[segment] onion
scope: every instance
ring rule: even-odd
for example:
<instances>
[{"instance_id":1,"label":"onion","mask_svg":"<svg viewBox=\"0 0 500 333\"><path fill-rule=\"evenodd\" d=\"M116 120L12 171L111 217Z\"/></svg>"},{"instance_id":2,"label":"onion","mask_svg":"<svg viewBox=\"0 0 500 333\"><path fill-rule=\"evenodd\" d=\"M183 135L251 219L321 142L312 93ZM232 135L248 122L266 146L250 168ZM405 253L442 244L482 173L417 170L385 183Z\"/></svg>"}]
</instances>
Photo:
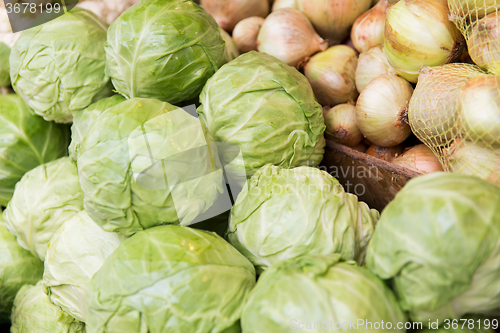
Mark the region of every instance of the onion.
<instances>
[{"instance_id":1,"label":"onion","mask_svg":"<svg viewBox=\"0 0 500 333\"><path fill-rule=\"evenodd\" d=\"M225 30L221 29L221 36L225 42L225 53L226 61L229 62L233 60L239 56L240 54L239 50L237 46L231 37Z\"/></svg>"},{"instance_id":2,"label":"onion","mask_svg":"<svg viewBox=\"0 0 500 333\"><path fill-rule=\"evenodd\" d=\"M482 18L487 15L500 9L500 2L497 0L448 0L448 5L450 9L450 16L453 21L458 21L462 20L467 21L472 21Z\"/></svg>"},{"instance_id":3,"label":"onion","mask_svg":"<svg viewBox=\"0 0 500 333\"><path fill-rule=\"evenodd\" d=\"M396 72L389 63L388 59L383 50L383 45L379 45L372 48L366 52L360 54L355 74L355 80L356 86L358 91L361 92L371 80L382 75L397 75Z\"/></svg>"},{"instance_id":4,"label":"onion","mask_svg":"<svg viewBox=\"0 0 500 333\"><path fill-rule=\"evenodd\" d=\"M110 24L127 9L139 1L139 0L92 0L88 1L79 1L77 6L83 8L87 9L93 12L102 19L109 24Z\"/></svg>"},{"instance_id":5,"label":"onion","mask_svg":"<svg viewBox=\"0 0 500 333\"><path fill-rule=\"evenodd\" d=\"M411 82L417 82L420 68L424 65L431 66L436 66L450 62L460 57L465 45L463 37L456 27L448 18L447 0L403 0L388 8L384 36L384 49L391 64L399 75Z\"/></svg>"},{"instance_id":6,"label":"onion","mask_svg":"<svg viewBox=\"0 0 500 333\"><path fill-rule=\"evenodd\" d=\"M264 22L258 36L258 51L267 53L292 66L296 66L307 57L317 52L326 50L327 44L315 31L308 19L303 13L297 10L289 8L284 8L271 13Z\"/></svg>"},{"instance_id":7,"label":"onion","mask_svg":"<svg viewBox=\"0 0 500 333\"><path fill-rule=\"evenodd\" d=\"M349 104L342 104L334 107L326 112L325 119L326 131L332 135L335 142L351 147L358 145L364 138L357 125L356 118L356 106Z\"/></svg>"},{"instance_id":8,"label":"onion","mask_svg":"<svg viewBox=\"0 0 500 333\"><path fill-rule=\"evenodd\" d=\"M356 19L371 7L372 0L282 0L276 0L273 7L273 11L283 8L294 8L303 12L309 19L320 36L329 41L330 45L338 44L347 37L353 24Z\"/></svg>"},{"instance_id":9,"label":"onion","mask_svg":"<svg viewBox=\"0 0 500 333\"><path fill-rule=\"evenodd\" d=\"M389 2L387 0L383 0L378 2L375 6L356 19L351 30L351 38L355 47L358 52L365 52L374 46L384 43L384 31L386 11L389 6Z\"/></svg>"},{"instance_id":10,"label":"onion","mask_svg":"<svg viewBox=\"0 0 500 333\"><path fill-rule=\"evenodd\" d=\"M360 143L350 148L357 151L358 151L362 153L365 153L366 152L368 147L364 143L360 142Z\"/></svg>"},{"instance_id":11,"label":"onion","mask_svg":"<svg viewBox=\"0 0 500 333\"><path fill-rule=\"evenodd\" d=\"M477 176L490 181L500 184L500 149L489 149L480 144L458 138L449 148L443 149L443 153L448 159L449 166L452 171L458 173Z\"/></svg>"},{"instance_id":12,"label":"onion","mask_svg":"<svg viewBox=\"0 0 500 333\"><path fill-rule=\"evenodd\" d=\"M404 153L404 145L399 145L391 147L382 147L374 145L371 145L366 152L367 154L386 161L390 162L396 157Z\"/></svg>"},{"instance_id":13,"label":"onion","mask_svg":"<svg viewBox=\"0 0 500 333\"><path fill-rule=\"evenodd\" d=\"M391 163L404 167L423 173L430 173L435 172L444 171L438 157L434 154L432 150L427 147L423 144L420 144L412 148L407 151L402 155L393 159Z\"/></svg>"},{"instance_id":14,"label":"onion","mask_svg":"<svg viewBox=\"0 0 500 333\"><path fill-rule=\"evenodd\" d=\"M260 30L264 22L264 18L260 17L254 16L245 19L239 22L234 28L232 36L234 41L241 52L244 53L249 52L253 50L257 51L257 38Z\"/></svg>"},{"instance_id":15,"label":"onion","mask_svg":"<svg viewBox=\"0 0 500 333\"><path fill-rule=\"evenodd\" d=\"M355 50L345 45L337 45L315 55L306 62L304 66L304 73L310 82L318 102L323 105L332 106L354 100L358 95L355 84L355 73L357 65L357 54Z\"/></svg>"},{"instance_id":16,"label":"onion","mask_svg":"<svg viewBox=\"0 0 500 333\"><path fill-rule=\"evenodd\" d=\"M411 130L408 124L407 113L408 102L412 94L413 89L409 83L400 77L391 75L383 75L371 81L365 88L359 96L356 107L356 115L358 126L363 134L372 142L376 145L384 147L389 147L397 145L403 142L411 134Z\"/></svg>"},{"instance_id":17,"label":"onion","mask_svg":"<svg viewBox=\"0 0 500 333\"><path fill-rule=\"evenodd\" d=\"M221 28L227 31L231 32L239 21L249 17L256 16L265 17L268 15L270 8L268 0L201 0L200 2L202 7L211 15L212 15Z\"/></svg>"},{"instance_id":18,"label":"onion","mask_svg":"<svg viewBox=\"0 0 500 333\"><path fill-rule=\"evenodd\" d=\"M22 32L13 33L11 27L7 11L4 5L4 2L0 1L0 42L2 42L10 48L14 47L13 46L19 38Z\"/></svg>"},{"instance_id":19,"label":"onion","mask_svg":"<svg viewBox=\"0 0 500 333\"><path fill-rule=\"evenodd\" d=\"M466 85L462 87L460 94L460 101L459 105L460 109L462 132L463 137L474 142L480 142L486 146L493 146L500 147L500 76L486 75L482 75L469 80Z\"/></svg>"},{"instance_id":20,"label":"onion","mask_svg":"<svg viewBox=\"0 0 500 333\"><path fill-rule=\"evenodd\" d=\"M468 40L468 48L470 57L477 65L486 69L495 74L500 74L500 16L495 12L483 18L474 25Z\"/></svg>"},{"instance_id":21,"label":"onion","mask_svg":"<svg viewBox=\"0 0 500 333\"><path fill-rule=\"evenodd\" d=\"M474 65L462 64L448 64L443 66L432 68L426 68L421 71L418 82L410 102L408 116L411 129L418 139L430 147L436 147L449 145L455 138L457 134L456 123L458 115L460 88L464 86L470 78L485 74L480 68Z\"/></svg>"}]
</instances>

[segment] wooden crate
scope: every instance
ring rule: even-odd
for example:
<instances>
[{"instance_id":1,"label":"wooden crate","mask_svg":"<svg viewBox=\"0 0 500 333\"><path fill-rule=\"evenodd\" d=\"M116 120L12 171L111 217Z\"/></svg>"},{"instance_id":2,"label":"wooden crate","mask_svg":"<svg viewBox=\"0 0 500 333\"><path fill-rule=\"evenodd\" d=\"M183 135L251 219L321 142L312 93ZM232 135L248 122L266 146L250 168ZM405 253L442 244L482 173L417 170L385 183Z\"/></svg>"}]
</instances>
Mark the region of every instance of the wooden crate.
<instances>
[{"instance_id":1,"label":"wooden crate","mask_svg":"<svg viewBox=\"0 0 500 333\"><path fill-rule=\"evenodd\" d=\"M395 196L398 191L411 179L420 175L420 173L391 163L360 152L339 144L327 139L327 143L325 155L321 165L322 170L326 171L334 177L337 178L347 192L355 194L363 201L367 203L370 207L381 211Z\"/></svg>"}]
</instances>

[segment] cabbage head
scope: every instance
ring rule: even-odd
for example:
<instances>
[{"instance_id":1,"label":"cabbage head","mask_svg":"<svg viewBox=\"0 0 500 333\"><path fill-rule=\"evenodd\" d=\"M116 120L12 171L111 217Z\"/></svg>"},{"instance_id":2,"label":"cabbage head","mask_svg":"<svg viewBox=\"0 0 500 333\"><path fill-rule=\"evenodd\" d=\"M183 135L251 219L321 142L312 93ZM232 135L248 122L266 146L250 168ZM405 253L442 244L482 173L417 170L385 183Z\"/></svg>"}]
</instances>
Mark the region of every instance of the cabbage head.
<instances>
[{"instance_id":1,"label":"cabbage head","mask_svg":"<svg viewBox=\"0 0 500 333\"><path fill-rule=\"evenodd\" d=\"M210 140L206 135L199 120L180 108L156 99L133 98L108 108L107 102L91 108L90 112L84 111L82 115L75 119L73 127L77 129L77 142L71 145L72 149L70 155L76 158L80 182L85 196L84 205L87 212L105 231L122 233L129 236L138 231L162 224L173 223L185 225L190 224L197 216L210 208L222 190L222 170L215 167L211 151L205 148ZM205 176L197 177L202 172Z\"/></svg>"},{"instance_id":2,"label":"cabbage head","mask_svg":"<svg viewBox=\"0 0 500 333\"><path fill-rule=\"evenodd\" d=\"M244 302L248 294L255 284L255 269L249 261L218 235L186 227L174 225L166 225L139 232L124 241L105 261L102 267L93 277L91 283L91 300L87 319L88 331L94 333L112 332L129 333L143 332L158 333L215 333L238 332L238 322Z\"/></svg>"},{"instance_id":3,"label":"cabbage head","mask_svg":"<svg viewBox=\"0 0 500 333\"><path fill-rule=\"evenodd\" d=\"M282 260L294 258L307 254L324 254L339 253L343 260L356 260L359 264L363 264L367 246L379 216L377 211L368 207L364 202L358 202L357 196L345 192L340 183L326 172L310 167L299 167L291 169L283 169L270 165L266 165L253 175L238 197L231 211L228 235L230 242L256 266L259 272Z\"/></svg>"},{"instance_id":4,"label":"cabbage head","mask_svg":"<svg viewBox=\"0 0 500 333\"><path fill-rule=\"evenodd\" d=\"M36 258L28 251L22 248L17 242L16 237L11 234L0 219L0 323L9 322L12 307L15 296L22 286L26 284L36 284L42 278L43 270L43 262Z\"/></svg>"},{"instance_id":5,"label":"cabbage head","mask_svg":"<svg viewBox=\"0 0 500 333\"><path fill-rule=\"evenodd\" d=\"M71 122L73 112L84 109L93 102L112 93L109 77L105 73L105 55L104 44L106 40L107 25L91 12L80 8L74 8L69 12L45 24L23 31L19 39L12 49L10 57L10 74L13 88L37 114L49 121L64 123Z\"/></svg>"},{"instance_id":6,"label":"cabbage head","mask_svg":"<svg viewBox=\"0 0 500 333\"><path fill-rule=\"evenodd\" d=\"M470 176L441 172L418 177L408 182L381 214L380 221L368 247L367 264L370 270L383 279L391 281L403 310L408 311L412 320L422 322L450 319L459 319L465 314L486 314L500 307L500 187L485 180Z\"/></svg>"},{"instance_id":7,"label":"cabbage head","mask_svg":"<svg viewBox=\"0 0 500 333\"><path fill-rule=\"evenodd\" d=\"M325 143L323 134L325 129L321 106L317 103L310 85L306 78L294 68L265 53L251 51L240 56L224 66L207 82L200 96L201 105L198 109L199 117L206 125L209 132L216 141L232 143L241 149L243 159L239 159L239 164L245 166L247 174L251 175L266 164L272 164L287 168L303 165L317 166L323 158Z\"/></svg>"},{"instance_id":8,"label":"cabbage head","mask_svg":"<svg viewBox=\"0 0 500 333\"><path fill-rule=\"evenodd\" d=\"M280 262L272 266L261 275L255 287L251 292L243 311L241 320L243 332L248 333L291 333L302 330L315 333L326 332L405 332L405 329L397 329L397 325L406 322L405 315L400 308L393 293L386 285L367 269L358 266L353 262L340 262L340 254L329 255L309 255ZM375 329L374 324L383 322L386 329ZM352 328L351 324L359 325Z\"/></svg>"},{"instance_id":9,"label":"cabbage head","mask_svg":"<svg viewBox=\"0 0 500 333\"><path fill-rule=\"evenodd\" d=\"M88 215L84 210L65 222L54 235L49 243L45 261L45 268L43 276L43 284L51 301L79 321L85 322L88 308L89 298L90 281L93 276L100 268L105 260L120 244L125 237L117 233L111 233L103 231Z\"/></svg>"},{"instance_id":10,"label":"cabbage head","mask_svg":"<svg viewBox=\"0 0 500 333\"><path fill-rule=\"evenodd\" d=\"M77 168L67 156L57 160L41 165L26 173L17 185L12 199L9 203L3 215L7 228L16 236L20 245L42 260L46 259L47 245L54 234L61 225L75 214L83 210L83 194L78 181Z\"/></svg>"},{"instance_id":11,"label":"cabbage head","mask_svg":"<svg viewBox=\"0 0 500 333\"><path fill-rule=\"evenodd\" d=\"M9 60L11 49L5 43L1 42L0 43L0 86L2 87L6 87L10 86L10 69Z\"/></svg>"},{"instance_id":12,"label":"cabbage head","mask_svg":"<svg viewBox=\"0 0 500 333\"><path fill-rule=\"evenodd\" d=\"M29 332L44 333L85 333L85 327L84 323L79 322L63 311L51 302L45 293L40 281L35 285L27 285L23 286L15 298L11 319L12 324L10 333L25 333Z\"/></svg>"},{"instance_id":13,"label":"cabbage head","mask_svg":"<svg viewBox=\"0 0 500 333\"><path fill-rule=\"evenodd\" d=\"M64 126L44 121L41 117L37 116L27 107L22 98L14 94L0 95L0 205L5 207L12 197L15 186L26 172L41 164L51 161L66 155L69 141L69 130Z\"/></svg>"},{"instance_id":14,"label":"cabbage head","mask_svg":"<svg viewBox=\"0 0 500 333\"><path fill-rule=\"evenodd\" d=\"M225 48L219 27L213 18L199 6L191 1L183 0L142 0L127 10L110 25L105 49L106 53L106 74L111 77L114 86L119 93L128 98L154 98L174 104L197 97L206 82L225 62Z\"/></svg>"}]
</instances>

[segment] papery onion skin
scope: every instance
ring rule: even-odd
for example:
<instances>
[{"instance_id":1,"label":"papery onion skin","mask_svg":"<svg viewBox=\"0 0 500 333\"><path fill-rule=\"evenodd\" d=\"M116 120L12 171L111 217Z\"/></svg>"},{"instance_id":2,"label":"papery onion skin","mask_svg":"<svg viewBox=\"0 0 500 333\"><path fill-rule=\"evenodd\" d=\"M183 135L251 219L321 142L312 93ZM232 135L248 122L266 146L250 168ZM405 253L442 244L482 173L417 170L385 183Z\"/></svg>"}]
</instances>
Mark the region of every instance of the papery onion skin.
<instances>
[{"instance_id":1,"label":"papery onion skin","mask_svg":"<svg viewBox=\"0 0 500 333\"><path fill-rule=\"evenodd\" d=\"M404 154L393 159L391 163L404 167L409 168L416 171L423 173L430 173L435 172L444 171L442 166L437 156L433 152L433 151L423 144L420 144L408 150Z\"/></svg>"},{"instance_id":2,"label":"papery onion skin","mask_svg":"<svg viewBox=\"0 0 500 333\"><path fill-rule=\"evenodd\" d=\"M458 133L456 122L458 117L460 88L464 86L468 80L476 76L485 74L483 70L474 65L462 64L448 64L441 66L432 68L428 67L421 70L418 82L409 104L409 109L408 116L410 125L413 132L417 137L421 141L429 147L437 147L449 145L454 139Z\"/></svg>"},{"instance_id":3,"label":"papery onion skin","mask_svg":"<svg viewBox=\"0 0 500 333\"><path fill-rule=\"evenodd\" d=\"M448 0L448 4L450 11L450 19L453 21L462 19L467 20L471 20L480 19L487 15L500 9L500 2L497 0Z\"/></svg>"},{"instance_id":4,"label":"papery onion skin","mask_svg":"<svg viewBox=\"0 0 500 333\"><path fill-rule=\"evenodd\" d=\"M351 104L341 104L329 109L326 113L325 118L326 132L330 133L333 137L333 141L349 147L353 147L359 144L364 138L357 125L356 116L356 107Z\"/></svg>"},{"instance_id":5,"label":"papery onion skin","mask_svg":"<svg viewBox=\"0 0 500 333\"><path fill-rule=\"evenodd\" d=\"M405 149L404 145L401 144L396 146L390 147L382 147L375 145L370 146L366 152L368 155L390 162L395 158L403 153Z\"/></svg>"},{"instance_id":6,"label":"papery onion skin","mask_svg":"<svg viewBox=\"0 0 500 333\"><path fill-rule=\"evenodd\" d=\"M235 27L233 31L232 37L237 46L242 53L249 52L253 50L257 51L257 38L261 28L264 22L264 18L260 17L254 16L245 19L239 22Z\"/></svg>"},{"instance_id":7,"label":"papery onion skin","mask_svg":"<svg viewBox=\"0 0 500 333\"><path fill-rule=\"evenodd\" d=\"M284 8L273 12L267 17L259 32L257 43L259 52L264 52L275 57L291 66L297 66L301 61L317 52L326 50L328 43L324 40L315 32L313 27L305 15L300 11L290 8Z\"/></svg>"},{"instance_id":8,"label":"papery onion skin","mask_svg":"<svg viewBox=\"0 0 500 333\"><path fill-rule=\"evenodd\" d=\"M384 50L391 64L399 75L410 82L416 83L422 66L438 66L452 61L460 57L464 49L465 44L463 36L453 23L448 18L448 9L446 0L403 0L389 7L385 24L384 41Z\"/></svg>"},{"instance_id":9,"label":"papery onion skin","mask_svg":"<svg viewBox=\"0 0 500 333\"><path fill-rule=\"evenodd\" d=\"M268 0L201 0L200 2L202 7L211 15L212 15L221 28L229 32L233 30L236 24L240 21L248 17L256 16L265 17L269 14L270 8Z\"/></svg>"},{"instance_id":10,"label":"papery onion skin","mask_svg":"<svg viewBox=\"0 0 500 333\"><path fill-rule=\"evenodd\" d=\"M355 74L355 81L358 92L362 91L370 81L382 75L397 75L396 71L392 67L389 63L387 56L386 56L382 45L379 45L372 48L366 52L361 53L358 59L358 63Z\"/></svg>"},{"instance_id":11,"label":"papery onion skin","mask_svg":"<svg viewBox=\"0 0 500 333\"><path fill-rule=\"evenodd\" d=\"M475 23L468 40L468 49L471 59L479 66L486 69L492 73L496 74L500 74L500 14L496 12L485 17L476 23Z\"/></svg>"},{"instance_id":12,"label":"papery onion skin","mask_svg":"<svg viewBox=\"0 0 500 333\"><path fill-rule=\"evenodd\" d=\"M390 4L387 0L381 0L372 8L356 19L351 30L351 38L355 47L358 52L366 52L371 48L384 42L384 32L386 11Z\"/></svg>"},{"instance_id":13,"label":"papery onion skin","mask_svg":"<svg viewBox=\"0 0 500 333\"><path fill-rule=\"evenodd\" d=\"M355 50L346 45L336 45L311 57L304 66L304 73L310 82L318 102L322 105L327 106L334 106L338 104L345 103L351 100L355 100L359 94L355 85L355 73L357 66L357 54Z\"/></svg>"},{"instance_id":14,"label":"papery onion skin","mask_svg":"<svg viewBox=\"0 0 500 333\"><path fill-rule=\"evenodd\" d=\"M466 85L461 88L459 105L460 111L460 123L462 131L462 136L474 142L480 142L486 146L491 146L500 147L500 76L486 75L482 75L469 80Z\"/></svg>"}]
</instances>

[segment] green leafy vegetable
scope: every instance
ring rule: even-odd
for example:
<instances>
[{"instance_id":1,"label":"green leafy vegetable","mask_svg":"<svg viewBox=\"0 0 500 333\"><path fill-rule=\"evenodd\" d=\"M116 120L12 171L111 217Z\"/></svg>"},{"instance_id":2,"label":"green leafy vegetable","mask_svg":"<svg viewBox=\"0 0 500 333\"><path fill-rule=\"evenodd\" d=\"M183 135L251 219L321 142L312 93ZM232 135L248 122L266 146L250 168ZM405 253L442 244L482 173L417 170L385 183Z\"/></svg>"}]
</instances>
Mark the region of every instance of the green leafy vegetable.
<instances>
[{"instance_id":1,"label":"green leafy vegetable","mask_svg":"<svg viewBox=\"0 0 500 333\"><path fill-rule=\"evenodd\" d=\"M0 43L0 86L5 87L11 86L10 85L10 70L9 59L11 51L10 47L8 47L5 43L1 42Z\"/></svg>"}]
</instances>

